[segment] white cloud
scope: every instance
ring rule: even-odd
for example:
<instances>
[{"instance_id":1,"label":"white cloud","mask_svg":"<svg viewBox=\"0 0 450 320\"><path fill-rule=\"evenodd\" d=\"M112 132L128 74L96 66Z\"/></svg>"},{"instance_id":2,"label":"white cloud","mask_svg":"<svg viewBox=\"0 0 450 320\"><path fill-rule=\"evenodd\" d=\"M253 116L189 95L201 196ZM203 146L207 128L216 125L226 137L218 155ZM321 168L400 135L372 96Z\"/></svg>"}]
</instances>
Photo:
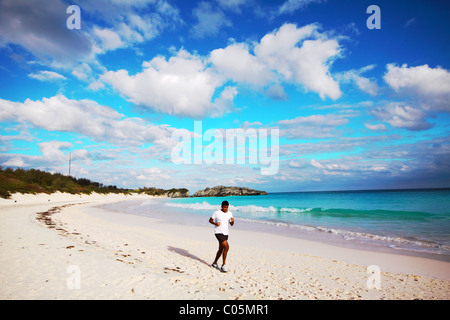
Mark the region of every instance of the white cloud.
<instances>
[{"instance_id":1,"label":"white cloud","mask_svg":"<svg viewBox=\"0 0 450 320\"><path fill-rule=\"evenodd\" d=\"M247 45L243 43L237 43L229 46L224 49L217 49L212 51L210 55L210 60L218 71L225 75L228 78L232 79L237 82L241 82L259 85L264 85L274 80L274 75L265 64L261 63L254 55L250 54Z\"/></svg>"},{"instance_id":2,"label":"white cloud","mask_svg":"<svg viewBox=\"0 0 450 320\"><path fill-rule=\"evenodd\" d=\"M163 57L156 57L143 64L144 70L136 75L129 75L126 70L108 71L100 79L111 85L133 103L149 107L156 111L172 115L198 118L206 116L219 116L229 110L229 102L236 93L236 90L224 89L218 98L214 102L212 100L217 88L221 86L223 82L213 69L209 68L204 60L181 49L177 55L167 60Z\"/></svg>"},{"instance_id":3,"label":"white cloud","mask_svg":"<svg viewBox=\"0 0 450 320\"><path fill-rule=\"evenodd\" d=\"M318 93L323 100L326 96L337 100L341 95L339 85L330 75L329 66L333 60L339 56L340 50L337 41L319 33L315 24L299 28L291 24L285 24L278 30L264 36L251 53L248 45L244 43L234 43L223 49L213 50L207 58L192 54L182 49L169 58L157 57L143 63L143 71L131 76L127 70L109 71L100 76L100 81L109 84L133 103L149 107L155 111L172 115L199 118L207 116L220 116L230 110L232 99L237 92L235 87L232 96L226 89L221 93L217 91L227 80L264 87L269 86L265 93L270 97L282 100L287 98L281 83L286 82L301 86L306 89ZM92 89L100 88L98 84L93 84Z\"/></svg>"},{"instance_id":4,"label":"white cloud","mask_svg":"<svg viewBox=\"0 0 450 320\"><path fill-rule=\"evenodd\" d=\"M158 36L163 29L171 27L181 21L178 10L164 0L116 1L102 0L90 1L76 0L72 1L81 7L81 30L71 30L66 27L66 20L68 16L66 10L68 5L60 0L34 0L32 4L27 0L8 1L0 1L0 44L15 44L24 48L33 55L39 63L57 69L70 69L75 68L80 64L88 64L92 67L102 67L97 55L120 48L131 47L136 44L151 40ZM88 19L95 16L95 20Z\"/></svg>"},{"instance_id":5,"label":"white cloud","mask_svg":"<svg viewBox=\"0 0 450 320\"><path fill-rule=\"evenodd\" d=\"M280 127L280 134L289 138L298 139L302 139L310 138L308 139L321 138L329 138L337 136L341 132L336 128L347 124L349 120L347 119L345 115L329 114L324 115L314 115L303 117L299 117L292 119L283 120L276 122Z\"/></svg>"},{"instance_id":6,"label":"white cloud","mask_svg":"<svg viewBox=\"0 0 450 320\"><path fill-rule=\"evenodd\" d=\"M437 112L442 111L449 112L450 108L449 104L450 98L450 72L440 67L431 68L427 65L423 65L414 67L409 67L405 64L400 67L394 64L388 64L384 79L391 88L401 96L406 97L407 100L400 102L390 102L378 107L372 109L370 112L380 120L385 121L394 127L415 131L426 130L434 126L427 121L427 117L432 116L431 112ZM371 126L366 124L367 128L372 129Z\"/></svg>"},{"instance_id":7,"label":"white cloud","mask_svg":"<svg viewBox=\"0 0 450 320\"><path fill-rule=\"evenodd\" d=\"M225 26L232 26L231 22L227 19L225 15L221 10L213 8L212 3L204 2L200 2L197 7L193 9L193 14L197 20L197 24L191 28L191 35L196 38L201 38L213 36L217 35L221 28Z\"/></svg>"},{"instance_id":8,"label":"white cloud","mask_svg":"<svg viewBox=\"0 0 450 320\"><path fill-rule=\"evenodd\" d=\"M320 169L324 169L325 167L319 162L313 159L310 162L311 165L315 167Z\"/></svg>"},{"instance_id":9,"label":"white cloud","mask_svg":"<svg viewBox=\"0 0 450 320\"><path fill-rule=\"evenodd\" d=\"M90 57L93 51L89 35L83 30L78 30L74 32L65 27L68 15L66 13L67 5L59 0L47 1L49 0L35 0L31 3L26 0L17 0L15 1L0 1L0 41L7 44L11 43L16 44L21 46L30 52L42 62L49 65L55 61L64 64L73 64L82 59L86 59Z\"/></svg>"},{"instance_id":10,"label":"white cloud","mask_svg":"<svg viewBox=\"0 0 450 320\"><path fill-rule=\"evenodd\" d=\"M367 78L357 75L353 75L353 80L360 89L365 92L372 96L376 96L378 93L378 88L377 83Z\"/></svg>"},{"instance_id":11,"label":"white cloud","mask_svg":"<svg viewBox=\"0 0 450 320\"><path fill-rule=\"evenodd\" d=\"M63 141L46 141L48 142L43 142L39 144L39 148L42 154L42 157L47 161L51 161L57 163L66 162L67 158L62 150L68 149L72 147L73 147L72 143Z\"/></svg>"},{"instance_id":12,"label":"white cloud","mask_svg":"<svg viewBox=\"0 0 450 320\"><path fill-rule=\"evenodd\" d=\"M320 3L324 1L325 0L287 0L279 7L278 12L280 14L284 14L288 13L289 14L294 12L300 9L303 9L312 3Z\"/></svg>"},{"instance_id":13,"label":"white cloud","mask_svg":"<svg viewBox=\"0 0 450 320\"><path fill-rule=\"evenodd\" d=\"M330 75L329 68L333 60L340 56L340 50L338 42L334 39L328 39L317 31L318 25L309 25L299 28L292 24L284 24L281 28L263 37L258 45L255 46L254 50L256 57L270 68L276 71L288 82L301 85L307 90L319 93L320 97L324 100L327 96L335 100L341 96L339 85Z\"/></svg>"},{"instance_id":14,"label":"white cloud","mask_svg":"<svg viewBox=\"0 0 450 320\"><path fill-rule=\"evenodd\" d=\"M233 11L239 13L241 12L241 7L246 5L249 2L246 0L217 0L217 1L222 8L225 9Z\"/></svg>"},{"instance_id":15,"label":"white cloud","mask_svg":"<svg viewBox=\"0 0 450 320\"><path fill-rule=\"evenodd\" d=\"M97 141L105 141L123 145L134 146L150 143L165 143L170 139L173 129L164 125L152 125L139 118L126 118L110 107L100 105L94 101L90 100L71 100L60 94L50 98L43 98L42 101L35 101L28 99L23 103L4 100L0 99L0 121L14 121L22 123L30 123L36 127L51 131L72 132L88 136Z\"/></svg>"},{"instance_id":16,"label":"white cloud","mask_svg":"<svg viewBox=\"0 0 450 320\"><path fill-rule=\"evenodd\" d=\"M331 163L327 164L323 164L313 159L310 162L311 165L319 169L323 170L322 172L327 175L342 175L346 176L351 174L345 171L350 170L350 166L343 164Z\"/></svg>"},{"instance_id":17,"label":"white cloud","mask_svg":"<svg viewBox=\"0 0 450 320\"><path fill-rule=\"evenodd\" d=\"M97 27L94 27L93 31L93 35L97 38L100 44L100 47L103 52L109 50L114 50L116 49L124 46L124 44L118 34L112 30L108 28L103 28L101 29Z\"/></svg>"},{"instance_id":18,"label":"white cloud","mask_svg":"<svg viewBox=\"0 0 450 320\"><path fill-rule=\"evenodd\" d=\"M387 130L386 126L383 124L375 124L365 123L365 127L371 130L376 131L383 131Z\"/></svg>"},{"instance_id":19,"label":"white cloud","mask_svg":"<svg viewBox=\"0 0 450 320\"><path fill-rule=\"evenodd\" d=\"M93 91L97 91L104 88L105 87L103 83L100 81L95 81L91 83L88 87L89 89Z\"/></svg>"},{"instance_id":20,"label":"white cloud","mask_svg":"<svg viewBox=\"0 0 450 320\"><path fill-rule=\"evenodd\" d=\"M294 168L300 168L302 165L303 164L298 161L292 160L290 160L288 164L289 167Z\"/></svg>"},{"instance_id":21,"label":"white cloud","mask_svg":"<svg viewBox=\"0 0 450 320\"><path fill-rule=\"evenodd\" d=\"M394 127L403 128L408 130L415 131L425 130L431 128L432 126L426 119L426 114L420 109L401 102L397 103L392 101L384 106L375 108L371 110L371 113L379 119L387 122Z\"/></svg>"},{"instance_id":22,"label":"white cloud","mask_svg":"<svg viewBox=\"0 0 450 320\"><path fill-rule=\"evenodd\" d=\"M143 168L137 172L135 171L131 171L130 174L134 176L135 175L137 180L141 183L148 186L152 186L160 184L162 179L163 180L170 181L174 177L170 177L169 170L163 170L159 168Z\"/></svg>"},{"instance_id":23,"label":"white cloud","mask_svg":"<svg viewBox=\"0 0 450 320\"><path fill-rule=\"evenodd\" d=\"M24 155L13 155L5 154L4 157L9 158L8 160L3 162L2 165L9 166L26 167L31 166L35 168L42 167L46 170L50 167L55 168L62 165L64 168L67 164L69 159L68 150L72 148L73 144L69 142L53 140L44 142L38 144L41 155L36 156ZM72 162L72 174L74 171L74 167L79 168L80 162L91 166L92 162L90 153L84 149L70 150ZM59 169L54 171L60 171Z\"/></svg>"},{"instance_id":24,"label":"white cloud","mask_svg":"<svg viewBox=\"0 0 450 320\"><path fill-rule=\"evenodd\" d=\"M262 122L258 121L252 122L246 121L245 120L243 124L241 124L240 128L244 129L257 127L261 127L263 125Z\"/></svg>"},{"instance_id":25,"label":"white cloud","mask_svg":"<svg viewBox=\"0 0 450 320\"><path fill-rule=\"evenodd\" d=\"M340 48L336 39L328 39L324 34L318 33L318 25L309 25L299 28L292 24L284 24L281 28L264 36L259 43L256 43L252 53L248 45L244 43L234 43L223 49L216 49L211 52L210 60L216 69L228 79L238 82L261 86L273 85L267 94L278 99L286 99L286 95L279 82L286 82L301 86L308 91L317 92L323 100L327 97L333 99L339 98L341 94L338 82L334 80L330 73L329 68L334 59L338 58L340 54ZM360 77L358 84L368 91L371 84Z\"/></svg>"},{"instance_id":26,"label":"white cloud","mask_svg":"<svg viewBox=\"0 0 450 320\"><path fill-rule=\"evenodd\" d=\"M161 30L162 26L161 18L159 16L151 15L146 15L140 16L134 12L130 12L122 18L125 22L118 22L114 24L115 30L111 30L112 34L110 34L112 44L111 49L118 48L124 46L128 47L138 43L153 39L158 36Z\"/></svg>"},{"instance_id":27,"label":"white cloud","mask_svg":"<svg viewBox=\"0 0 450 320\"><path fill-rule=\"evenodd\" d=\"M365 67L358 69L357 70L353 69L343 73L336 75L336 78L341 82L347 83L348 82L352 82L356 84L358 88L364 92L368 93L369 95L374 96L378 95L379 88L375 80L371 79L361 76L365 72L373 69L376 65L370 65Z\"/></svg>"},{"instance_id":28,"label":"white cloud","mask_svg":"<svg viewBox=\"0 0 450 320\"><path fill-rule=\"evenodd\" d=\"M84 81L88 81L91 78L92 74L92 68L86 63L82 63L73 68L72 74L80 80Z\"/></svg>"},{"instance_id":29,"label":"white cloud","mask_svg":"<svg viewBox=\"0 0 450 320\"><path fill-rule=\"evenodd\" d=\"M276 100L283 101L288 99L288 97L282 86L278 84L275 84L271 86L265 91L265 93L270 99Z\"/></svg>"},{"instance_id":30,"label":"white cloud","mask_svg":"<svg viewBox=\"0 0 450 320\"><path fill-rule=\"evenodd\" d=\"M52 71L40 71L36 73L32 73L28 74L29 77L42 81L52 81L63 80L67 79L67 78L60 74Z\"/></svg>"},{"instance_id":31,"label":"white cloud","mask_svg":"<svg viewBox=\"0 0 450 320\"><path fill-rule=\"evenodd\" d=\"M418 101L426 105L426 107L436 111L450 111L450 104L448 103L450 100L450 72L442 67L431 68L427 65L425 65L414 67L409 67L405 64L400 67L393 64L387 64L387 71L384 77L385 81L397 92L405 92L420 100Z\"/></svg>"},{"instance_id":32,"label":"white cloud","mask_svg":"<svg viewBox=\"0 0 450 320\"><path fill-rule=\"evenodd\" d=\"M164 28L170 27L181 21L178 9L174 7L166 1L162 0L157 0L125 1L119 0L111 1L107 0L85 1L79 0L80 4L84 11L94 16L103 23L101 28L95 25L90 31L99 42L96 43L102 49L101 54L106 50L112 50L122 47L129 47L137 43L141 43L145 41L151 40L158 36Z\"/></svg>"},{"instance_id":33,"label":"white cloud","mask_svg":"<svg viewBox=\"0 0 450 320\"><path fill-rule=\"evenodd\" d=\"M340 115L327 114L325 115L315 115L304 117L298 117L293 119L285 120L278 121L278 124L285 125L296 125L319 126L336 126L343 125L348 123L347 119Z\"/></svg>"},{"instance_id":34,"label":"white cloud","mask_svg":"<svg viewBox=\"0 0 450 320\"><path fill-rule=\"evenodd\" d=\"M27 165L21 156L15 156L2 163L3 166L12 167L23 167L27 166Z\"/></svg>"}]
</instances>

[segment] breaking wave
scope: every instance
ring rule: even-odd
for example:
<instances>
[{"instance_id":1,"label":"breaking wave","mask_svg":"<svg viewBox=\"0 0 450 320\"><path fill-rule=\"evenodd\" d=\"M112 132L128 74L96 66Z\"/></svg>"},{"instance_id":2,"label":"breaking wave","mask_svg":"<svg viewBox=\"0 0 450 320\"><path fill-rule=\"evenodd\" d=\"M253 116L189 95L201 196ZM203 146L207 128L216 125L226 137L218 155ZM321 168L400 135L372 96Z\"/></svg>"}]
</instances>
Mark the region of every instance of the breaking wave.
<instances>
[{"instance_id":1,"label":"breaking wave","mask_svg":"<svg viewBox=\"0 0 450 320\"><path fill-rule=\"evenodd\" d=\"M305 214L313 217L346 219L354 221L354 219L369 219L372 221L381 220L385 222L392 220L424 220L428 219L428 214L421 212L395 211L385 210L359 210L349 209L315 208L283 207L267 206L245 205L236 206L230 205L230 211L240 213L239 220L277 227L282 227L304 231L325 233L340 237L345 240L375 243L397 249L404 249L442 254L448 254L450 251L450 246L427 239L422 239L414 237L406 237L391 235L380 235L367 232L361 232L331 227L327 227L315 225L307 225L297 222L295 218ZM187 203L165 202L166 206L197 211L213 211L219 209L221 205L214 205L204 201L203 202Z\"/></svg>"}]
</instances>

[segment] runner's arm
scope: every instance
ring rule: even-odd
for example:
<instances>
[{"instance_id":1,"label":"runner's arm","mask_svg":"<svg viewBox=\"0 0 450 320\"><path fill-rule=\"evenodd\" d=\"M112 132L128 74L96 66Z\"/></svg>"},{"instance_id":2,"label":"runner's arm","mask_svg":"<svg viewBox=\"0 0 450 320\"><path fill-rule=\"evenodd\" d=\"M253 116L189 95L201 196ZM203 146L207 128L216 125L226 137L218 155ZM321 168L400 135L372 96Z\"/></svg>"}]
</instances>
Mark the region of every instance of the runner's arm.
<instances>
[{"instance_id":1,"label":"runner's arm","mask_svg":"<svg viewBox=\"0 0 450 320\"><path fill-rule=\"evenodd\" d=\"M209 223L210 223L216 226L220 226L220 222L214 222L214 220L212 217L209 219Z\"/></svg>"}]
</instances>

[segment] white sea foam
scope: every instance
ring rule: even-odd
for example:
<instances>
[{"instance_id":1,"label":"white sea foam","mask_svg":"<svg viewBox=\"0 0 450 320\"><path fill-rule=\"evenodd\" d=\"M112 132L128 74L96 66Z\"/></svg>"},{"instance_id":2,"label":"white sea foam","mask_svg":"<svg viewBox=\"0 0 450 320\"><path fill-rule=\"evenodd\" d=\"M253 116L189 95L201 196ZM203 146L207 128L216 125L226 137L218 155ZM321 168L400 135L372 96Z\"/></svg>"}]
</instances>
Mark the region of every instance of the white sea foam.
<instances>
[{"instance_id":1,"label":"white sea foam","mask_svg":"<svg viewBox=\"0 0 450 320\"><path fill-rule=\"evenodd\" d=\"M284 208L286 207L278 208L272 206L266 207L252 205L240 206L236 206L230 205L229 208L231 211L246 212L267 212L271 213L282 212L287 212L298 213L310 211L313 209L311 208ZM181 203L167 202L166 206L176 207L180 208L196 210L217 210L220 206L216 205L212 205L204 201L201 203Z\"/></svg>"},{"instance_id":2,"label":"white sea foam","mask_svg":"<svg viewBox=\"0 0 450 320\"><path fill-rule=\"evenodd\" d=\"M309 212L313 210L322 211L329 210L326 208L302 208L278 207L270 206L266 207L253 205L237 206L230 205L230 210L235 212L248 213L240 217L240 220L254 223L263 224L276 227L282 227L304 231L325 233L336 236L348 241L358 241L374 243L397 249L406 249L420 251L427 251L435 253L446 253L450 252L450 246L431 241L411 237L409 238L391 235L381 235L355 231L345 230L337 228L318 226L303 225L281 221L270 220L270 215L264 216L264 214L271 213L300 213ZM205 201L193 203L184 203L166 202L165 206L202 211L213 211L219 209L221 205L213 205Z\"/></svg>"},{"instance_id":3,"label":"white sea foam","mask_svg":"<svg viewBox=\"0 0 450 320\"><path fill-rule=\"evenodd\" d=\"M219 206L210 204L205 201L202 203L175 203L169 202L165 203L166 206L182 208L186 209L199 210L216 210L220 207ZM235 210L235 206L230 206L229 209L231 210Z\"/></svg>"},{"instance_id":4,"label":"white sea foam","mask_svg":"<svg viewBox=\"0 0 450 320\"><path fill-rule=\"evenodd\" d=\"M384 236L368 233L351 231L339 229L316 226L308 226L268 220L246 219L240 219L249 222L269 225L277 227L295 229L303 231L316 232L325 233L340 237L345 240L350 241L361 241L381 244L391 248L407 250L412 250L420 252L431 252L439 254L447 254L450 250L450 246L442 245L434 242L419 240L421 239L407 239L402 237L390 236Z\"/></svg>"}]
</instances>

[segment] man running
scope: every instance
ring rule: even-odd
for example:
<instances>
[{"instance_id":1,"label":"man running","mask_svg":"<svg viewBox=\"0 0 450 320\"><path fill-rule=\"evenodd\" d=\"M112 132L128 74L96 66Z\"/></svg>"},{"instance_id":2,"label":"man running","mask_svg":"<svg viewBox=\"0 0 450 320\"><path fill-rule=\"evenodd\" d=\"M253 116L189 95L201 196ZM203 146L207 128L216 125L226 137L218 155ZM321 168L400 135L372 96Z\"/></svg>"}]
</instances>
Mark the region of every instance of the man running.
<instances>
[{"instance_id":1,"label":"man running","mask_svg":"<svg viewBox=\"0 0 450 320\"><path fill-rule=\"evenodd\" d=\"M233 214L228 210L229 206L228 201L222 201L221 209L214 212L208 222L215 225L214 231L215 235L219 242L219 248L217 252L216 257L211 266L223 271L221 272L227 272L228 270L226 266L226 259L229 248L228 239L228 233L229 223L232 227L234 225L234 221ZM219 269L217 263L222 254L223 260L223 266Z\"/></svg>"}]
</instances>

